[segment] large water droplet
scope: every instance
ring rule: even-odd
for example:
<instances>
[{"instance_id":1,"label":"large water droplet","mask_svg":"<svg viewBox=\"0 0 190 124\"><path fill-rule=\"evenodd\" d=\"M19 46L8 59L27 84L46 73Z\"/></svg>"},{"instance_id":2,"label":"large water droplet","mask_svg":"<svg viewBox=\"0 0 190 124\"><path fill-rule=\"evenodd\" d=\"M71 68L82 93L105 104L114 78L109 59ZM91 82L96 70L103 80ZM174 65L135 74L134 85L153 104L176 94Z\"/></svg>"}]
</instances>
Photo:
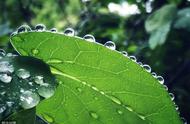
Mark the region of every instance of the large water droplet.
<instances>
[{"instance_id":1,"label":"large water droplet","mask_svg":"<svg viewBox=\"0 0 190 124\"><path fill-rule=\"evenodd\" d=\"M145 64L144 63L143 67L146 71L150 73L151 71L151 67L149 65Z\"/></svg>"},{"instance_id":2,"label":"large water droplet","mask_svg":"<svg viewBox=\"0 0 190 124\"><path fill-rule=\"evenodd\" d=\"M137 60L135 56L129 56L129 57L132 61L136 62Z\"/></svg>"},{"instance_id":3,"label":"large water droplet","mask_svg":"<svg viewBox=\"0 0 190 124\"><path fill-rule=\"evenodd\" d=\"M24 69L20 69L16 71L16 75L20 78L25 79L30 77L30 72Z\"/></svg>"},{"instance_id":4,"label":"large water droplet","mask_svg":"<svg viewBox=\"0 0 190 124\"><path fill-rule=\"evenodd\" d=\"M160 84L164 84L164 78L161 76L157 76L157 80L158 80Z\"/></svg>"},{"instance_id":5,"label":"large water droplet","mask_svg":"<svg viewBox=\"0 0 190 124\"><path fill-rule=\"evenodd\" d=\"M22 25L17 29L17 33L22 33L26 32L31 31L31 28L27 25Z\"/></svg>"},{"instance_id":6,"label":"large water droplet","mask_svg":"<svg viewBox=\"0 0 190 124\"><path fill-rule=\"evenodd\" d=\"M53 95L55 91L55 89L49 86L45 87L47 86L40 86L38 89L38 91L39 95L45 98L49 98L49 97L53 96Z\"/></svg>"},{"instance_id":7,"label":"large water droplet","mask_svg":"<svg viewBox=\"0 0 190 124\"><path fill-rule=\"evenodd\" d=\"M89 113L92 118L97 119L98 119L99 115L98 117L97 113L93 112L91 112Z\"/></svg>"},{"instance_id":8,"label":"large water droplet","mask_svg":"<svg viewBox=\"0 0 190 124\"><path fill-rule=\"evenodd\" d=\"M33 55L37 55L39 52L39 50L37 49L32 49L32 53Z\"/></svg>"},{"instance_id":9,"label":"large water droplet","mask_svg":"<svg viewBox=\"0 0 190 124\"><path fill-rule=\"evenodd\" d=\"M119 108L117 111L117 113L121 115L122 113L123 115L123 110L122 112Z\"/></svg>"},{"instance_id":10,"label":"large water droplet","mask_svg":"<svg viewBox=\"0 0 190 124\"><path fill-rule=\"evenodd\" d=\"M34 82L40 85L42 85L44 82L44 80L42 76L35 76L34 78Z\"/></svg>"},{"instance_id":11,"label":"large water droplet","mask_svg":"<svg viewBox=\"0 0 190 124\"><path fill-rule=\"evenodd\" d=\"M88 34L83 37L83 38L88 41L91 42L95 42L95 39L93 35Z\"/></svg>"},{"instance_id":12,"label":"large water droplet","mask_svg":"<svg viewBox=\"0 0 190 124\"><path fill-rule=\"evenodd\" d=\"M35 30L38 31L45 31L46 27L44 24L38 24L35 26Z\"/></svg>"},{"instance_id":13,"label":"large water droplet","mask_svg":"<svg viewBox=\"0 0 190 124\"><path fill-rule=\"evenodd\" d=\"M14 68L13 65L12 65L7 61L1 61L0 64L0 72L6 73L4 72L10 72L10 73L14 72Z\"/></svg>"},{"instance_id":14,"label":"large water droplet","mask_svg":"<svg viewBox=\"0 0 190 124\"><path fill-rule=\"evenodd\" d=\"M55 28L53 28L49 30L52 32L57 32L57 29Z\"/></svg>"},{"instance_id":15,"label":"large water droplet","mask_svg":"<svg viewBox=\"0 0 190 124\"><path fill-rule=\"evenodd\" d=\"M115 50L116 48L116 47L115 43L111 41L108 41L103 45L112 50Z\"/></svg>"},{"instance_id":16,"label":"large water droplet","mask_svg":"<svg viewBox=\"0 0 190 124\"><path fill-rule=\"evenodd\" d=\"M125 51L120 52L125 56L128 57L128 53Z\"/></svg>"},{"instance_id":17,"label":"large water droplet","mask_svg":"<svg viewBox=\"0 0 190 124\"><path fill-rule=\"evenodd\" d=\"M116 103L120 105L122 104L120 100L114 96L110 96L111 100Z\"/></svg>"},{"instance_id":18,"label":"large water droplet","mask_svg":"<svg viewBox=\"0 0 190 124\"><path fill-rule=\"evenodd\" d=\"M0 104L0 114L4 112L6 109L6 107L5 106Z\"/></svg>"},{"instance_id":19,"label":"large water droplet","mask_svg":"<svg viewBox=\"0 0 190 124\"><path fill-rule=\"evenodd\" d=\"M10 83L12 81L12 77L6 74L0 74L0 81L4 82L5 83Z\"/></svg>"},{"instance_id":20,"label":"large water droplet","mask_svg":"<svg viewBox=\"0 0 190 124\"><path fill-rule=\"evenodd\" d=\"M20 97L20 102L22 107L25 109L33 108L34 107L39 103L40 99L39 95L30 91L26 91L22 93Z\"/></svg>"},{"instance_id":21,"label":"large water droplet","mask_svg":"<svg viewBox=\"0 0 190 124\"><path fill-rule=\"evenodd\" d=\"M75 33L74 29L70 28L66 28L68 29L65 29L64 34L70 36L74 36L75 34Z\"/></svg>"},{"instance_id":22,"label":"large water droplet","mask_svg":"<svg viewBox=\"0 0 190 124\"><path fill-rule=\"evenodd\" d=\"M173 98L175 98L173 93L169 93L170 96L172 101L175 99Z\"/></svg>"}]
</instances>

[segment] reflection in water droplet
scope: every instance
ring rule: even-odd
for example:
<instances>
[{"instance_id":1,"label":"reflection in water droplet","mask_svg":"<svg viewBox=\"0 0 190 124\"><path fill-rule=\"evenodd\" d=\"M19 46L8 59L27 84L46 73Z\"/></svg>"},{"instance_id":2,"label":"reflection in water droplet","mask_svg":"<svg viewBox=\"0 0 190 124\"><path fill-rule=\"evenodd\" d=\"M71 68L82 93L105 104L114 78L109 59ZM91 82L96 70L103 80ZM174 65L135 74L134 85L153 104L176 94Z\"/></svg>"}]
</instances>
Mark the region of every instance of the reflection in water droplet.
<instances>
[{"instance_id":1,"label":"reflection in water droplet","mask_svg":"<svg viewBox=\"0 0 190 124\"><path fill-rule=\"evenodd\" d=\"M33 108L35 106L39 103L40 99L39 95L30 91L27 91L23 92L20 96L20 100L21 106L25 109Z\"/></svg>"},{"instance_id":2,"label":"reflection in water droplet","mask_svg":"<svg viewBox=\"0 0 190 124\"><path fill-rule=\"evenodd\" d=\"M83 38L88 41L91 42L95 42L95 39L93 35L88 34L83 37Z\"/></svg>"},{"instance_id":3,"label":"reflection in water droplet","mask_svg":"<svg viewBox=\"0 0 190 124\"><path fill-rule=\"evenodd\" d=\"M91 112L89 113L92 118L97 119L98 119L98 117L97 113L93 112Z\"/></svg>"},{"instance_id":4,"label":"reflection in water droplet","mask_svg":"<svg viewBox=\"0 0 190 124\"><path fill-rule=\"evenodd\" d=\"M39 52L39 50L37 49L32 49L32 53L33 55L37 55Z\"/></svg>"},{"instance_id":5,"label":"reflection in water droplet","mask_svg":"<svg viewBox=\"0 0 190 124\"><path fill-rule=\"evenodd\" d=\"M0 72L7 73L5 72L10 72L10 73L14 72L14 68L13 65L12 65L7 61L1 61L0 64Z\"/></svg>"},{"instance_id":6,"label":"reflection in water droplet","mask_svg":"<svg viewBox=\"0 0 190 124\"><path fill-rule=\"evenodd\" d=\"M161 76L157 76L157 80L158 80L160 84L164 84L164 78Z\"/></svg>"},{"instance_id":7,"label":"reflection in water droplet","mask_svg":"<svg viewBox=\"0 0 190 124\"><path fill-rule=\"evenodd\" d=\"M26 32L31 31L31 28L27 25L22 25L17 29L17 33L22 33Z\"/></svg>"},{"instance_id":8,"label":"reflection in water droplet","mask_svg":"<svg viewBox=\"0 0 190 124\"><path fill-rule=\"evenodd\" d=\"M126 51L122 51L122 54L127 57L128 57L128 53Z\"/></svg>"},{"instance_id":9,"label":"reflection in water droplet","mask_svg":"<svg viewBox=\"0 0 190 124\"><path fill-rule=\"evenodd\" d=\"M132 61L136 62L137 60L135 56L129 56L129 57Z\"/></svg>"},{"instance_id":10,"label":"reflection in water droplet","mask_svg":"<svg viewBox=\"0 0 190 124\"><path fill-rule=\"evenodd\" d=\"M115 43L111 41L108 41L103 45L112 50L115 50L116 48L116 47Z\"/></svg>"},{"instance_id":11,"label":"reflection in water droplet","mask_svg":"<svg viewBox=\"0 0 190 124\"><path fill-rule=\"evenodd\" d=\"M53 95L55 91L56 90L52 87L48 86L49 87L45 86L40 86L38 90L39 95L45 98L49 98L49 97L53 96Z\"/></svg>"},{"instance_id":12,"label":"reflection in water droplet","mask_svg":"<svg viewBox=\"0 0 190 124\"><path fill-rule=\"evenodd\" d=\"M55 28L53 28L49 30L52 32L57 32L57 29Z\"/></svg>"},{"instance_id":13,"label":"reflection in water droplet","mask_svg":"<svg viewBox=\"0 0 190 124\"><path fill-rule=\"evenodd\" d=\"M0 74L0 81L4 82L5 83L10 83L12 81L12 77L6 74Z\"/></svg>"},{"instance_id":14,"label":"reflection in water droplet","mask_svg":"<svg viewBox=\"0 0 190 124\"><path fill-rule=\"evenodd\" d=\"M114 96L109 96L113 102L114 102L120 105L122 104L120 100Z\"/></svg>"},{"instance_id":15,"label":"reflection in water droplet","mask_svg":"<svg viewBox=\"0 0 190 124\"><path fill-rule=\"evenodd\" d=\"M172 101L175 99L173 98L175 98L173 93L169 93L170 96Z\"/></svg>"},{"instance_id":16,"label":"reflection in water droplet","mask_svg":"<svg viewBox=\"0 0 190 124\"><path fill-rule=\"evenodd\" d=\"M47 122L52 123L54 122L52 121L54 121L52 117L46 114L43 114L43 117Z\"/></svg>"},{"instance_id":17,"label":"reflection in water droplet","mask_svg":"<svg viewBox=\"0 0 190 124\"><path fill-rule=\"evenodd\" d=\"M149 65L145 64L144 63L143 67L146 71L150 73L151 71L151 67Z\"/></svg>"},{"instance_id":18,"label":"reflection in water droplet","mask_svg":"<svg viewBox=\"0 0 190 124\"><path fill-rule=\"evenodd\" d=\"M38 24L35 26L35 30L38 31L45 31L46 27L44 24Z\"/></svg>"},{"instance_id":19,"label":"reflection in water droplet","mask_svg":"<svg viewBox=\"0 0 190 124\"><path fill-rule=\"evenodd\" d=\"M122 111L118 109L117 112L117 113L121 115L122 114L124 113Z\"/></svg>"},{"instance_id":20,"label":"reflection in water droplet","mask_svg":"<svg viewBox=\"0 0 190 124\"><path fill-rule=\"evenodd\" d=\"M70 28L66 28L68 29L65 29L64 34L68 36L74 36L75 34L75 33L74 29Z\"/></svg>"},{"instance_id":21,"label":"reflection in water droplet","mask_svg":"<svg viewBox=\"0 0 190 124\"><path fill-rule=\"evenodd\" d=\"M30 77L30 72L24 69L20 69L16 71L16 75L20 78L25 79Z\"/></svg>"},{"instance_id":22,"label":"reflection in water droplet","mask_svg":"<svg viewBox=\"0 0 190 124\"><path fill-rule=\"evenodd\" d=\"M158 75L154 72L151 73L154 78L158 77L156 76Z\"/></svg>"}]
</instances>

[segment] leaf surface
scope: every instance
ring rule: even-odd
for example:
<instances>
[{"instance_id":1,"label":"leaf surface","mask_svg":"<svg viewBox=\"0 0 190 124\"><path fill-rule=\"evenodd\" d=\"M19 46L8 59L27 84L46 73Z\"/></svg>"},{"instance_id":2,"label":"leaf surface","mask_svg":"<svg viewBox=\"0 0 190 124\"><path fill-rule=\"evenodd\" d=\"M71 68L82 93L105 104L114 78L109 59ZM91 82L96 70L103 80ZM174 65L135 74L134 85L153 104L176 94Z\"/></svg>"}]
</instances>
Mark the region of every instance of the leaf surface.
<instances>
[{"instance_id":1,"label":"leaf surface","mask_svg":"<svg viewBox=\"0 0 190 124\"><path fill-rule=\"evenodd\" d=\"M109 49L99 44L86 41L80 38L67 36L62 34L47 32L30 32L19 34L11 38L12 43L15 48L20 54L25 55L34 56L43 60L50 65L52 71L60 82L58 87L54 96L49 99L45 100L39 105L37 107L37 114L41 116L50 123L55 124L130 124L146 124L150 123L157 124L166 124L170 123L175 124L180 124L181 121L175 109L174 104L171 99L170 96L162 85L149 73L139 65L120 53Z\"/></svg>"}]
</instances>

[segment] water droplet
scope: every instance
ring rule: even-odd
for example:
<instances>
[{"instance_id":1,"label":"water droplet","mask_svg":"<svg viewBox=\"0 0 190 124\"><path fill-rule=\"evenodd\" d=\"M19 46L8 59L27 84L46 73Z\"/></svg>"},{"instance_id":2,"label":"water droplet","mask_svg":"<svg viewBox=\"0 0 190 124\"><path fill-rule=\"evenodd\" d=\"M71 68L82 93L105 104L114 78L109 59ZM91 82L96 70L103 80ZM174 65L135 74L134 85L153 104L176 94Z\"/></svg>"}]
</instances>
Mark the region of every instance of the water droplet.
<instances>
[{"instance_id":1,"label":"water droplet","mask_svg":"<svg viewBox=\"0 0 190 124\"><path fill-rule=\"evenodd\" d=\"M30 91L26 91L22 93L20 97L21 106L25 109L33 108L35 106L39 103L40 99L39 95Z\"/></svg>"},{"instance_id":2,"label":"water droplet","mask_svg":"<svg viewBox=\"0 0 190 124\"><path fill-rule=\"evenodd\" d=\"M6 74L0 74L0 81L4 82L5 83L10 83L12 81L12 77Z\"/></svg>"},{"instance_id":3,"label":"water droplet","mask_svg":"<svg viewBox=\"0 0 190 124\"><path fill-rule=\"evenodd\" d=\"M122 51L122 54L127 57L128 57L128 53L126 51Z\"/></svg>"},{"instance_id":4,"label":"water droplet","mask_svg":"<svg viewBox=\"0 0 190 124\"><path fill-rule=\"evenodd\" d=\"M179 108L175 103L175 109L178 110L179 110Z\"/></svg>"},{"instance_id":5,"label":"water droplet","mask_svg":"<svg viewBox=\"0 0 190 124\"><path fill-rule=\"evenodd\" d=\"M82 92L82 89L79 87L78 87L75 89L79 92Z\"/></svg>"},{"instance_id":6,"label":"water droplet","mask_svg":"<svg viewBox=\"0 0 190 124\"><path fill-rule=\"evenodd\" d=\"M63 63L63 61L58 59L50 59L46 62L49 64L54 64Z\"/></svg>"},{"instance_id":7,"label":"water droplet","mask_svg":"<svg viewBox=\"0 0 190 124\"><path fill-rule=\"evenodd\" d=\"M35 30L38 31L45 31L46 27L44 24L38 24L35 26Z\"/></svg>"},{"instance_id":8,"label":"water droplet","mask_svg":"<svg viewBox=\"0 0 190 124\"><path fill-rule=\"evenodd\" d=\"M6 52L2 49L0 49L0 57L4 57L6 54Z\"/></svg>"},{"instance_id":9,"label":"water droplet","mask_svg":"<svg viewBox=\"0 0 190 124\"><path fill-rule=\"evenodd\" d=\"M14 68L13 65L12 65L7 61L1 61L0 64L0 72L7 73L5 72L10 72L10 73L14 72Z\"/></svg>"},{"instance_id":10,"label":"water droplet","mask_svg":"<svg viewBox=\"0 0 190 124\"><path fill-rule=\"evenodd\" d=\"M48 86L40 86L38 90L39 95L45 98L49 98L49 97L53 96L53 95L55 91L56 90L52 87Z\"/></svg>"},{"instance_id":11,"label":"water droplet","mask_svg":"<svg viewBox=\"0 0 190 124\"><path fill-rule=\"evenodd\" d=\"M114 102L120 105L122 104L120 100L114 96L109 96L113 102Z\"/></svg>"},{"instance_id":12,"label":"water droplet","mask_svg":"<svg viewBox=\"0 0 190 124\"><path fill-rule=\"evenodd\" d=\"M35 76L34 78L34 82L37 84L41 85L45 82L44 81L42 76Z\"/></svg>"},{"instance_id":13,"label":"water droplet","mask_svg":"<svg viewBox=\"0 0 190 124\"><path fill-rule=\"evenodd\" d=\"M17 31L16 31L12 33L11 34L10 36L12 37L16 35L17 33Z\"/></svg>"},{"instance_id":14,"label":"water droplet","mask_svg":"<svg viewBox=\"0 0 190 124\"><path fill-rule=\"evenodd\" d=\"M52 123L54 122L52 121L54 121L52 117L46 114L43 114L43 117L47 122Z\"/></svg>"},{"instance_id":15,"label":"water droplet","mask_svg":"<svg viewBox=\"0 0 190 124\"><path fill-rule=\"evenodd\" d=\"M115 43L111 41L108 41L103 45L112 50L115 50L116 48L116 47Z\"/></svg>"},{"instance_id":16,"label":"water droplet","mask_svg":"<svg viewBox=\"0 0 190 124\"><path fill-rule=\"evenodd\" d=\"M75 33L74 29L70 28L66 28L68 29L65 29L64 34L68 36L74 36L75 34Z\"/></svg>"},{"instance_id":17,"label":"water droplet","mask_svg":"<svg viewBox=\"0 0 190 124\"><path fill-rule=\"evenodd\" d=\"M170 96L172 101L175 99L173 98L175 98L173 93L169 93Z\"/></svg>"},{"instance_id":18,"label":"water droplet","mask_svg":"<svg viewBox=\"0 0 190 124\"><path fill-rule=\"evenodd\" d=\"M129 57L132 61L136 62L137 60L135 56L129 56Z\"/></svg>"},{"instance_id":19,"label":"water droplet","mask_svg":"<svg viewBox=\"0 0 190 124\"><path fill-rule=\"evenodd\" d=\"M0 104L0 114L3 113L6 109L6 107L4 105Z\"/></svg>"},{"instance_id":20,"label":"water droplet","mask_svg":"<svg viewBox=\"0 0 190 124\"><path fill-rule=\"evenodd\" d=\"M90 116L95 119L98 119L98 117L97 113L93 112L90 112Z\"/></svg>"},{"instance_id":21,"label":"water droplet","mask_svg":"<svg viewBox=\"0 0 190 124\"><path fill-rule=\"evenodd\" d=\"M144 63L143 67L146 71L150 73L151 71L151 67L149 65L145 64Z\"/></svg>"},{"instance_id":22,"label":"water droplet","mask_svg":"<svg viewBox=\"0 0 190 124\"><path fill-rule=\"evenodd\" d=\"M97 100L98 100L98 97L95 96L94 99Z\"/></svg>"},{"instance_id":23,"label":"water droplet","mask_svg":"<svg viewBox=\"0 0 190 124\"><path fill-rule=\"evenodd\" d=\"M32 53L33 55L37 55L39 52L39 50L37 49L32 49Z\"/></svg>"},{"instance_id":24,"label":"water droplet","mask_svg":"<svg viewBox=\"0 0 190 124\"><path fill-rule=\"evenodd\" d=\"M57 32L57 29L55 28L53 28L49 30L52 32Z\"/></svg>"},{"instance_id":25,"label":"water droplet","mask_svg":"<svg viewBox=\"0 0 190 124\"><path fill-rule=\"evenodd\" d=\"M143 63L142 62L138 62L138 64L142 67L143 67Z\"/></svg>"},{"instance_id":26,"label":"water droplet","mask_svg":"<svg viewBox=\"0 0 190 124\"><path fill-rule=\"evenodd\" d=\"M16 75L20 78L25 79L30 77L30 72L24 69L20 69L16 71Z\"/></svg>"},{"instance_id":27,"label":"water droplet","mask_svg":"<svg viewBox=\"0 0 190 124\"><path fill-rule=\"evenodd\" d=\"M154 72L151 73L154 78L158 77L156 76L158 75Z\"/></svg>"},{"instance_id":28,"label":"water droplet","mask_svg":"<svg viewBox=\"0 0 190 124\"><path fill-rule=\"evenodd\" d=\"M183 124L187 124L187 122L185 118L181 117L181 122L182 120Z\"/></svg>"},{"instance_id":29,"label":"water droplet","mask_svg":"<svg viewBox=\"0 0 190 124\"><path fill-rule=\"evenodd\" d=\"M83 37L83 38L88 41L91 42L95 42L95 39L93 35L88 34Z\"/></svg>"},{"instance_id":30,"label":"water droplet","mask_svg":"<svg viewBox=\"0 0 190 124\"><path fill-rule=\"evenodd\" d=\"M118 109L117 112L117 113L121 115L122 114L124 113L122 111Z\"/></svg>"},{"instance_id":31,"label":"water droplet","mask_svg":"<svg viewBox=\"0 0 190 124\"><path fill-rule=\"evenodd\" d=\"M17 29L17 33L22 33L26 32L31 31L31 28L27 25L22 25Z\"/></svg>"},{"instance_id":32,"label":"water droplet","mask_svg":"<svg viewBox=\"0 0 190 124\"><path fill-rule=\"evenodd\" d=\"M164 84L164 78L161 76L157 76L157 80L158 80L160 84Z\"/></svg>"},{"instance_id":33,"label":"water droplet","mask_svg":"<svg viewBox=\"0 0 190 124\"><path fill-rule=\"evenodd\" d=\"M162 86L168 91L168 87L165 85Z\"/></svg>"},{"instance_id":34,"label":"water droplet","mask_svg":"<svg viewBox=\"0 0 190 124\"><path fill-rule=\"evenodd\" d=\"M92 89L96 91L100 91L96 88L98 87L92 86Z\"/></svg>"}]
</instances>

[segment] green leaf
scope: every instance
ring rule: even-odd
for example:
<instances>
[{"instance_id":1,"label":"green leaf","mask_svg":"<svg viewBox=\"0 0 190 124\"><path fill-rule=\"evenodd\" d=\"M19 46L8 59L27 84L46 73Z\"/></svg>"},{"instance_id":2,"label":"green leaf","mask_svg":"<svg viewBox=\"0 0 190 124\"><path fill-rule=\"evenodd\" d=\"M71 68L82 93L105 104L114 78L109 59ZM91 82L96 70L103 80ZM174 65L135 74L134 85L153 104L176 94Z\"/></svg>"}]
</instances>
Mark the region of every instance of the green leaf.
<instances>
[{"instance_id":1,"label":"green leaf","mask_svg":"<svg viewBox=\"0 0 190 124\"><path fill-rule=\"evenodd\" d=\"M24 113L23 109L29 109L34 107L38 104L40 100L41 95L41 99L47 98L49 89L51 88L52 90L51 94L52 96L56 86L55 79L55 78L51 73L49 66L47 65L42 61L38 59L31 57L17 56L13 56L9 57L7 56L11 54L6 54L8 55L0 59L0 96L1 94L0 101L0 121L1 121L8 117L13 113L14 113L14 118L19 117L20 117L22 113ZM41 82L41 84L37 82L39 82L38 76L40 76L44 78ZM19 124L23 124L25 123L21 123L20 118L18 118ZM45 88L47 90L46 91L45 95L43 94ZM23 117L25 117L25 114L23 114ZM22 111L19 113L17 112Z\"/></svg>"},{"instance_id":2,"label":"green leaf","mask_svg":"<svg viewBox=\"0 0 190 124\"><path fill-rule=\"evenodd\" d=\"M153 49L157 47L155 46L161 45L165 42L168 34L169 33L172 22L175 17L176 13L176 6L173 4L168 4L170 5L166 5L161 8L153 13L153 14L148 17L145 23L145 28L148 33L150 33L149 44L151 49Z\"/></svg>"},{"instance_id":3,"label":"green leaf","mask_svg":"<svg viewBox=\"0 0 190 124\"><path fill-rule=\"evenodd\" d=\"M181 121L175 109L175 106L165 88L149 73L139 65L120 53L109 49L99 44L86 41L80 38L66 36L61 34L46 32L31 32L19 34L11 38L12 43L16 50L21 54L32 56L42 59L50 65L52 71L60 82L58 87L54 96L40 103L37 107L37 114L41 116L50 123L55 124L122 124L146 124L150 123L155 124L166 124L170 123L175 124L181 124Z\"/></svg>"},{"instance_id":4,"label":"green leaf","mask_svg":"<svg viewBox=\"0 0 190 124\"><path fill-rule=\"evenodd\" d=\"M189 31L190 31L190 20L189 22L190 18L190 8L185 8L183 9L179 11L178 10L177 17L177 18L174 24L174 27L178 29L185 29Z\"/></svg>"}]
</instances>

